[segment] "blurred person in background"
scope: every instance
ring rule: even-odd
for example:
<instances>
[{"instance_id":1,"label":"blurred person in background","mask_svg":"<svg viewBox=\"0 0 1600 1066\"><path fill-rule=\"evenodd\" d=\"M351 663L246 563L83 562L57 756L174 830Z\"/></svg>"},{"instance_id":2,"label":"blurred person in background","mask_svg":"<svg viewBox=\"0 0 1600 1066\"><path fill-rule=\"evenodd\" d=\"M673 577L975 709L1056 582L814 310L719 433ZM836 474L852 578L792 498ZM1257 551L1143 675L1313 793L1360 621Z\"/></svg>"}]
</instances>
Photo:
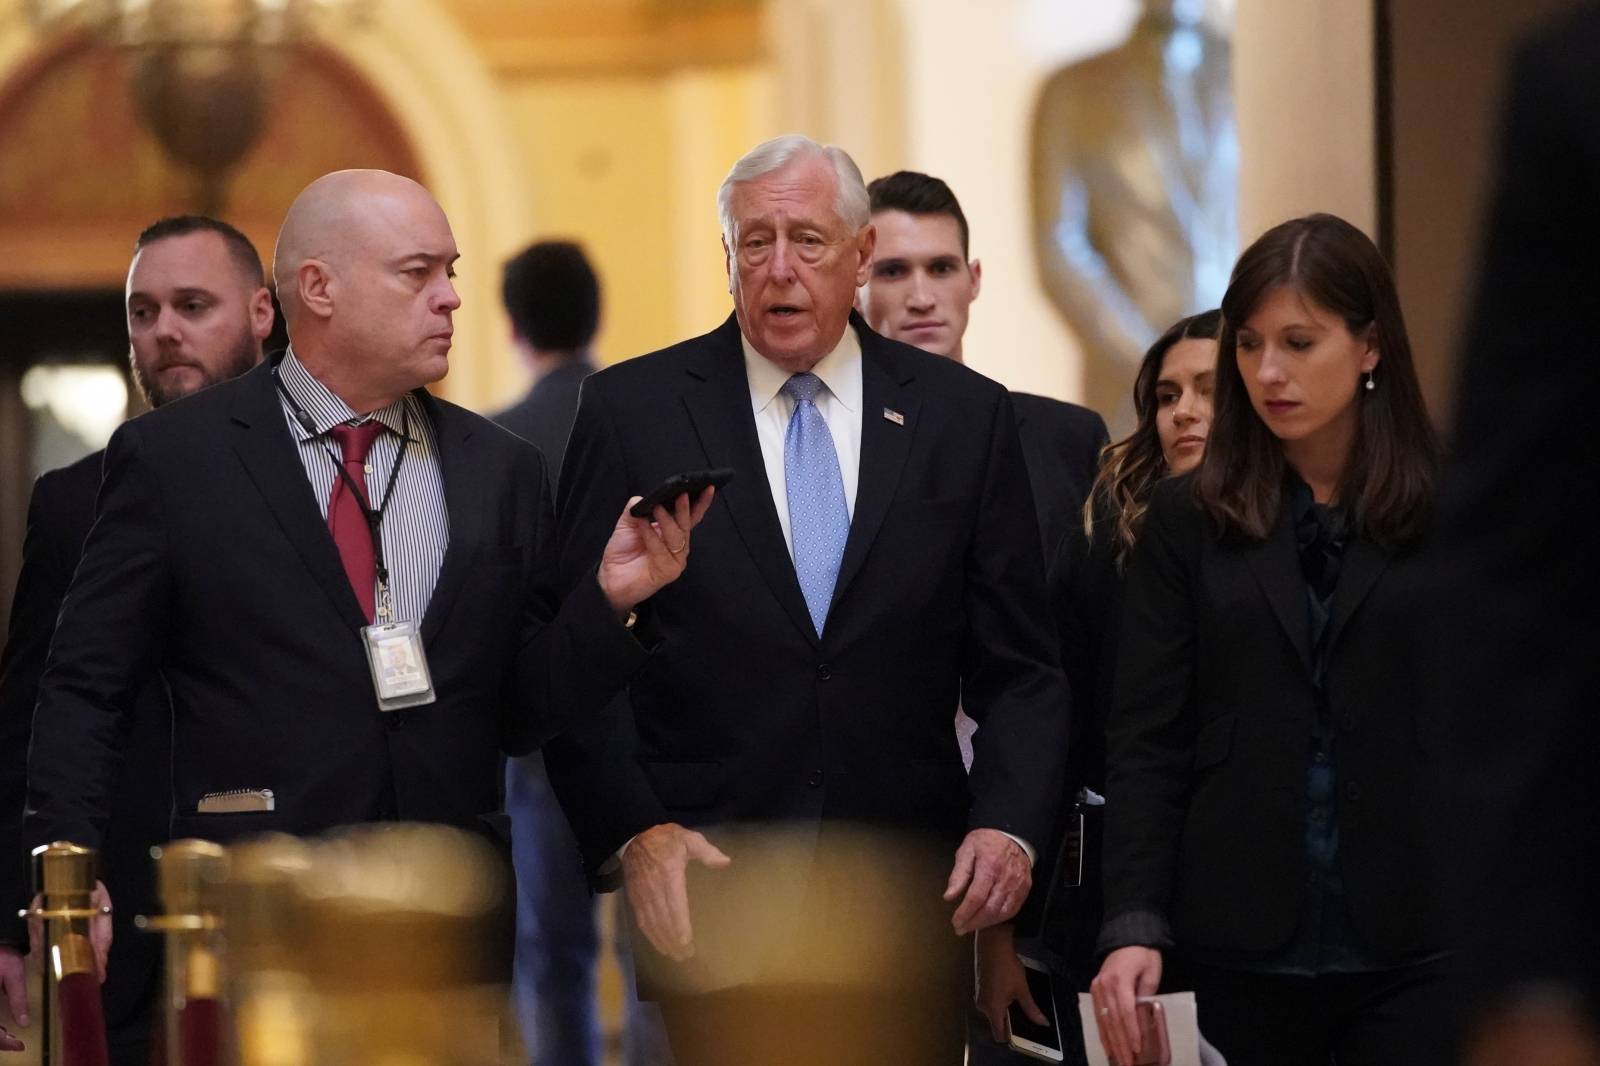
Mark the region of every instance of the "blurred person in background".
<instances>
[{"instance_id":1,"label":"blurred person in background","mask_svg":"<svg viewBox=\"0 0 1600 1066\"><path fill-rule=\"evenodd\" d=\"M1435 881L1444 840L1434 800L1443 722L1436 708L1438 604L1426 551L1439 449L1418 385L1392 274L1367 236L1333 215L1312 215L1270 229L1240 257L1225 295L1212 430L1196 473L1157 486L1128 569L1107 743L1104 962L1091 986L1101 1041L1116 1063L1132 1063L1142 1046L1135 999L1157 992L1169 962L1193 983L1202 1031L1232 1066L1430 1066L1452 1062L1450 1014L1459 995Z\"/></svg>"},{"instance_id":2,"label":"blurred person in background","mask_svg":"<svg viewBox=\"0 0 1600 1066\"><path fill-rule=\"evenodd\" d=\"M581 246L569 241L552 240L535 242L503 265L501 296L512 327L512 343L534 378L527 394L514 405L492 416L492 420L541 449L552 479L558 478L583 379L595 370L590 348L599 327L602 302L599 281Z\"/></svg>"},{"instance_id":3,"label":"blurred person in background","mask_svg":"<svg viewBox=\"0 0 1600 1066\"><path fill-rule=\"evenodd\" d=\"M228 223L204 216L188 215L160 219L139 234L126 282L125 299L132 378L151 408L158 408L258 365L275 318L261 260L250 240ZM39 683L60 610L93 520L105 451L39 477L32 495L23 558L0 669L0 902L5 906L0 954L0 981L14 1018L29 1018L21 955L28 949L26 927L16 915L32 895L31 872L21 840L28 750ZM112 917L112 939L103 992L111 1059L116 1066L148 1066L153 1012L161 985L161 941L134 928L133 917L154 907L150 846L165 842L169 800L171 709L164 686L155 680L143 687L117 743L127 754L113 789L112 815L101 856L104 881L121 904Z\"/></svg>"},{"instance_id":4,"label":"blurred person in background","mask_svg":"<svg viewBox=\"0 0 1600 1066\"><path fill-rule=\"evenodd\" d=\"M995 1043L1007 1040L1007 1012L1013 1002L1038 1019L1017 952L1016 931L1038 927L1038 944L1027 946L1031 955L1049 963L1059 979L1060 1018L1069 1061L1081 1061L1082 1047L1073 993L1087 990L1095 969L1095 943L1101 920L1101 858L1105 781L1105 731L1117 654L1117 636L1125 571L1154 491L1164 479L1189 473L1200 463L1210 428L1221 315L1216 309L1177 321L1162 334L1143 357L1132 391L1137 424L1132 434L1105 449L1089 500L1057 548L1050 575L1051 600L1061 637L1063 665L1074 695L1074 716L1063 808L1074 827L1054 868L1055 878L1040 878L1019 919L980 932L977 939L978 1002ZM973 1045L973 1062L1008 1061L1010 1053Z\"/></svg>"},{"instance_id":5,"label":"blurred person in background","mask_svg":"<svg viewBox=\"0 0 1600 1066\"><path fill-rule=\"evenodd\" d=\"M596 994L599 936L595 900L585 879L576 841L550 787L541 753L507 759L506 805L511 824L517 898L514 987L523 1035L532 1062L541 1066L598 1066L602 1059L602 1039ZM503 264L501 297L512 326L512 342L535 378L525 398L491 419L541 449L555 488L583 382L594 369L590 347L599 328L602 300L598 277L581 247L570 241L549 240L533 243ZM638 1066L671 1061L656 1007L638 1002L624 923L617 923L617 944L624 985L624 1064Z\"/></svg>"}]
</instances>

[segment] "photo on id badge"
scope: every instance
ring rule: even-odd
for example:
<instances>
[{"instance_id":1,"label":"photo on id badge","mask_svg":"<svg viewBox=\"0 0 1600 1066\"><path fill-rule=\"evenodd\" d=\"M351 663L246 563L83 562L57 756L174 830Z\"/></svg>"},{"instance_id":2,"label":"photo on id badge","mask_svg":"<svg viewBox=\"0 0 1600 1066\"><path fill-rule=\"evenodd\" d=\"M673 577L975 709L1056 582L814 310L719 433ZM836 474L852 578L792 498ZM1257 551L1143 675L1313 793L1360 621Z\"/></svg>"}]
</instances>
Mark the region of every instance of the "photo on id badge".
<instances>
[{"instance_id":1,"label":"photo on id badge","mask_svg":"<svg viewBox=\"0 0 1600 1066\"><path fill-rule=\"evenodd\" d=\"M435 698L419 631L415 623L399 622L369 626L363 629L377 698L381 710L392 710L432 702Z\"/></svg>"}]
</instances>

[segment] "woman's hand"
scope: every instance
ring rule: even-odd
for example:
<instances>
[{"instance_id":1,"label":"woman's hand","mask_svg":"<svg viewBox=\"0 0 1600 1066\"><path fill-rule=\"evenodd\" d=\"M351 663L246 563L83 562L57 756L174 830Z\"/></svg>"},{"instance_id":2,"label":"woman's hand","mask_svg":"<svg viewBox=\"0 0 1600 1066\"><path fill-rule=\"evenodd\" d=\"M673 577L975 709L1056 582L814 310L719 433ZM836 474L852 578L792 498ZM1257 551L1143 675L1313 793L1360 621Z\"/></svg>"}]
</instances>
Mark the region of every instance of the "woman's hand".
<instances>
[{"instance_id":1,"label":"woman's hand","mask_svg":"<svg viewBox=\"0 0 1600 1066\"><path fill-rule=\"evenodd\" d=\"M1141 1037L1136 1008L1138 997L1156 995L1162 975L1162 956L1156 949L1138 946L1130 946L1115 950L1108 955L1090 986L1101 1043L1115 1066L1130 1066L1141 1049Z\"/></svg>"}]
</instances>

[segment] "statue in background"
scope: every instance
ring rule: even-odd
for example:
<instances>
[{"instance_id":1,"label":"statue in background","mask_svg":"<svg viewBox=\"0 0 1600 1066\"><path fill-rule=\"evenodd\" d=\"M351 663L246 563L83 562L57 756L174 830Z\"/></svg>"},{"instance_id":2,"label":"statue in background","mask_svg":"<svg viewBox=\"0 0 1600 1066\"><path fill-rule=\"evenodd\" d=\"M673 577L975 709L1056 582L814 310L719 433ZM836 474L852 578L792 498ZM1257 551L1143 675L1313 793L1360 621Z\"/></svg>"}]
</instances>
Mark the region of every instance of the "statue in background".
<instances>
[{"instance_id":1,"label":"statue in background","mask_svg":"<svg viewBox=\"0 0 1600 1066\"><path fill-rule=\"evenodd\" d=\"M1149 0L1128 40L1116 49L1065 67L1047 79L1036 105L1032 141L1032 197L1036 247L1044 284L1084 347L1086 403L1112 417L1124 407L1140 356L1165 327L1179 318L1218 305L1237 252L1237 140L1232 104L1228 41L1203 20L1204 0Z\"/></svg>"}]
</instances>

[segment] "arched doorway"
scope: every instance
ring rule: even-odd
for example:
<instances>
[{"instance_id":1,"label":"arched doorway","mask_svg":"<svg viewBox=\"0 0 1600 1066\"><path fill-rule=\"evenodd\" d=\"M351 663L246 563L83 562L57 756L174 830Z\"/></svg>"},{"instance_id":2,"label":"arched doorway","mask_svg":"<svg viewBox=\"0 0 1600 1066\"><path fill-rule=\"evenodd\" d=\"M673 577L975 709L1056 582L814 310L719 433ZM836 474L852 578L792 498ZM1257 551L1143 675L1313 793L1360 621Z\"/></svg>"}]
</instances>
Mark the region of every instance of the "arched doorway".
<instances>
[{"instance_id":1,"label":"arched doorway","mask_svg":"<svg viewBox=\"0 0 1600 1066\"><path fill-rule=\"evenodd\" d=\"M193 209L192 181L165 160L153 139L139 126L127 86L128 56L83 36L42 39L27 28L19 0L0 0L0 320L9 325L21 314L35 321L25 353L0 330L0 603L9 604L35 462L34 443L44 436L20 393L21 375L41 361L122 367L120 291L133 239L141 228L162 215ZM225 216L246 231L268 258L281 214L300 187L320 173L346 166L379 166L415 176L429 185L451 216L464 257L459 269L467 303L458 315L455 366L441 392L471 394L501 326L493 294L495 270L529 216L522 173L506 135L491 81L476 50L432 0L379 0L367 25L287 54L262 137L232 177ZM114 315L115 322L101 328L51 340L50 321ZM69 458L59 447L37 458L46 467ZM77 310L62 316L63 298Z\"/></svg>"}]
</instances>

